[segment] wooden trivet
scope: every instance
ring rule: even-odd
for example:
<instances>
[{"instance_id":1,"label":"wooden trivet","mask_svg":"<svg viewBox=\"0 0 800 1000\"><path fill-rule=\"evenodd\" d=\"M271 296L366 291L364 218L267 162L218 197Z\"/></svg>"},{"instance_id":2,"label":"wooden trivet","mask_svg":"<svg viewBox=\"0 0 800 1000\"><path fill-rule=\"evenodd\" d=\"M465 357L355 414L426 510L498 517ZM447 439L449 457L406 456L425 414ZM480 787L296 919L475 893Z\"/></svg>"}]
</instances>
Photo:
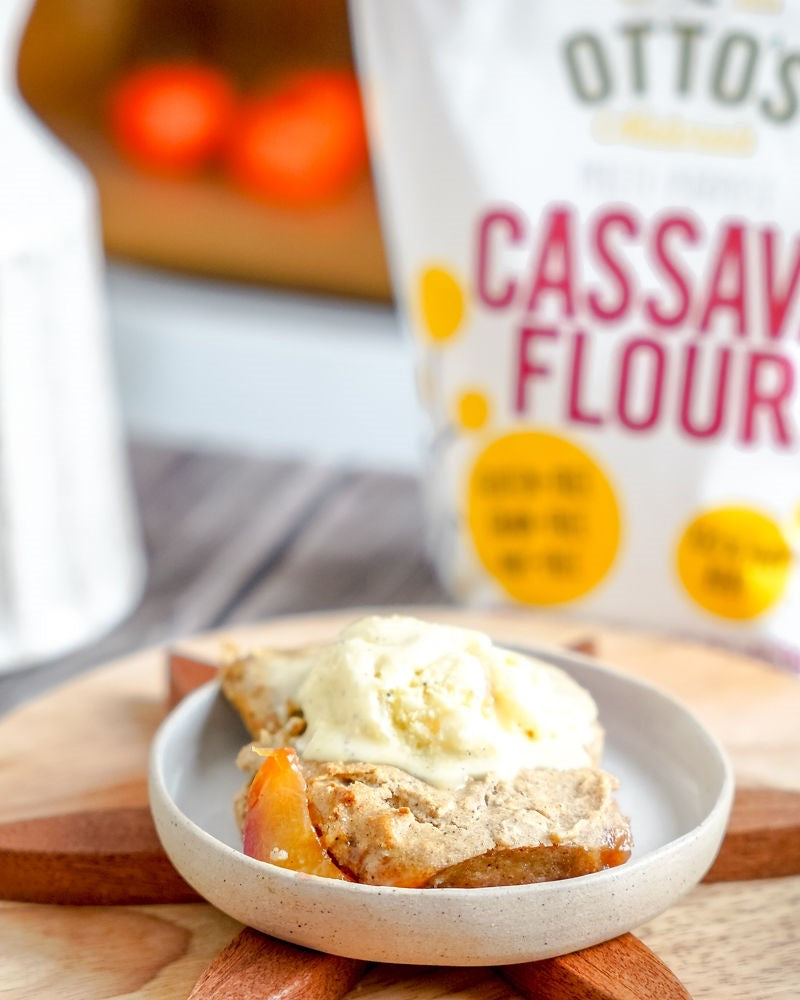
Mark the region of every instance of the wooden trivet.
<instances>
[{"instance_id":1,"label":"wooden trivet","mask_svg":"<svg viewBox=\"0 0 800 1000\"><path fill-rule=\"evenodd\" d=\"M83 811L0 824L0 899L31 902L85 905L198 902L201 898L172 867L160 844L147 806L94 811ZM705 882L740 881L800 874L800 793L768 789L740 789L736 794L726 836L715 863L704 878Z\"/></svg>"},{"instance_id":2,"label":"wooden trivet","mask_svg":"<svg viewBox=\"0 0 800 1000\"><path fill-rule=\"evenodd\" d=\"M207 966L191 993L189 1000L270 1000L339 1000L352 989L367 969L367 963L317 952L284 943L245 927Z\"/></svg>"},{"instance_id":3,"label":"wooden trivet","mask_svg":"<svg viewBox=\"0 0 800 1000\"><path fill-rule=\"evenodd\" d=\"M169 864L158 843L147 808L72 812L0 825L0 898L45 902L93 903L180 902L198 898ZM631 934L561 958L507 967L498 970L523 996L580 1000L671 1000L690 996L663 962L638 939ZM198 981L191 997L256 997L267 1000L319 997L323 1000L344 996L363 972L365 965L287 945L246 929L216 957ZM800 874L800 793L751 788L738 791L725 843L705 881L725 881ZM214 664L174 653L170 658L170 690L173 703L216 674ZM590 640L573 644L588 653L596 652Z\"/></svg>"},{"instance_id":4,"label":"wooden trivet","mask_svg":"<svg viewBox=\"0 0 800 1000\"><path fill-rule=\"evenodd\" d=\"M367 964L311 951L277 941L248 928L244 930L209 964L190 995L189 1000L342 1000L367 968ZM609 942L568 955L543 961L500 967L496 970L527 1000L691 1000L689 993L658 957L633 935L626 934Z\"/></svg>"}]
</instances>

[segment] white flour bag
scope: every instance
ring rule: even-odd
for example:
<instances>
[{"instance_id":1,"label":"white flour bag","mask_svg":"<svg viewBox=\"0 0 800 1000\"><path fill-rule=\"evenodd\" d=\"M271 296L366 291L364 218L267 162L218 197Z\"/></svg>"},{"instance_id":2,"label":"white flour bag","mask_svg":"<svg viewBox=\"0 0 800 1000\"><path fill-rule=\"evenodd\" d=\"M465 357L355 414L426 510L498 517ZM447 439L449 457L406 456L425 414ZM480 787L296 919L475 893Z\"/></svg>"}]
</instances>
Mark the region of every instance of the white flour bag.
<instances>
[{"instance_id":1,"label":"white flour bag","mask_svg":"<svg viewBox=\"0 0 800 1000\"><path fill-rule=\"evenodd\" d=\"M770 0L561 0L352 0L352 16L395 289L417 344L419 391L430 420L426 482L432 555L442 579L458 599L484 603L510 602L718 639L794 668L800 667L800 579L797 556L800 520L800 5Z\"/></svg>"}]
</instances>

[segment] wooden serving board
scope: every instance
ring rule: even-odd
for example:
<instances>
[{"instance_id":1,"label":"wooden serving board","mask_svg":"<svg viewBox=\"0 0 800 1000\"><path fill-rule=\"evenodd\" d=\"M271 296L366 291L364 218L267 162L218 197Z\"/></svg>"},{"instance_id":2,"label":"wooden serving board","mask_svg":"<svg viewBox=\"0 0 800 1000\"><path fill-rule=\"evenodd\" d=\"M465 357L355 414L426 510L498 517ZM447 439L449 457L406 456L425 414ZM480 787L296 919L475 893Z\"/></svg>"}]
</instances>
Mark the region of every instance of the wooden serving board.
<instances>
[{"instance_id":1,"label":"wooden serving board","mask_svg":"<svg viewBox=\"0 0 800 1000\"><path fill-rule=\"evenodd\" d=\"M0 822L77 810L140 805L146 802L146 766L149 741L163 714L166 685L163 649L145 651L85 675L0 720ZM187 996L205 964L239 930L238 924L205 904L93 908L0 903L0 995L6 1000L133 998L178 998ZM741 786L770 786L800 790L800 680L732 653L664 638L511 612L469 612L435 608L421 615L480 628L505 641L562 644L593 635L601 659L658 684L687 702L726 745ZM800 996L800 876L771 880L701 885L675 907L636 932L682 980L694 997L721 1000L788 1000ZM492 1000L518 996L512 988L489 970L382 967L373 968L350 996L416 1000L447 996ZM224 638L243 644L291 645L330 636L359 613L350 611L283 619L255 627L237 628L180 644L189 652L215 659Z\"/></svg>"}]
</instances>

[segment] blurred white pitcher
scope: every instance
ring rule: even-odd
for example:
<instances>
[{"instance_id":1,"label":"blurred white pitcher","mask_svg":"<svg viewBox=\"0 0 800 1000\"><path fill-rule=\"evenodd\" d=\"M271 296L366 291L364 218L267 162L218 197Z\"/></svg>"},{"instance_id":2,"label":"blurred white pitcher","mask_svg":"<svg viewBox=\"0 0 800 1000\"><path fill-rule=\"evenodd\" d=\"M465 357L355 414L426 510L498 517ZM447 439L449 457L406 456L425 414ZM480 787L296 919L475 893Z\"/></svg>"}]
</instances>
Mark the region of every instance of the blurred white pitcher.
<instances>
[{"instance_id":1,"label":"blurred white pitcher","mask_svg":"<svg viewBox=\"0 0 800 1000\"><path fill-rule=\"evenodd\" d=\"M55 141L24 105L16 86L17 48L31 0L0 0L0 365L0 672L65 652L100 635L130 610L142 587L144 565L128 483L107 343L95 190L87 171Z\"/></svg>"}]
</instances>

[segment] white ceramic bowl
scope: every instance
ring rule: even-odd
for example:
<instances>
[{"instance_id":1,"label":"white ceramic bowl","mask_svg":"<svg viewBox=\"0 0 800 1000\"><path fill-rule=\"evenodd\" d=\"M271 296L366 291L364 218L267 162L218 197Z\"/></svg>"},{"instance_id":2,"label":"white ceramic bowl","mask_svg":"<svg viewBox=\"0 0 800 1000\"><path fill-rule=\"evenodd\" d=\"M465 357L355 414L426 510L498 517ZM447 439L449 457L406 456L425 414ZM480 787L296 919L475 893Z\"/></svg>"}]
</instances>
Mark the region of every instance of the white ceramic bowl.
<instances>
[{"instance_id":1,"label":"white ceramic bowl","mask_svg":"<svg viewBox=\"0 0 800 1000\"><path fill-rule=\"evenodd\" d=\"M733 794L731 769L718 743L683 706L651 686L597 665L583 657L559 651L525 649L567 671L594 695L607 735L603 766L621 779L618 801L631 822L636 847L628 864L591 875L551 883L482 889L411 889L365 886L296 873L244 856L230 801L243 780L233 760L248 737L239 719L214 682L191 695L163 722L151 750L150 802L159 836L175 867L199 893L230 916L277 938L330 953L379 962L445 965L493 965L541 959L586 947L629 931L665 910L699 881L714 860L724 834Z\"/></svg>"}]
</instances>

